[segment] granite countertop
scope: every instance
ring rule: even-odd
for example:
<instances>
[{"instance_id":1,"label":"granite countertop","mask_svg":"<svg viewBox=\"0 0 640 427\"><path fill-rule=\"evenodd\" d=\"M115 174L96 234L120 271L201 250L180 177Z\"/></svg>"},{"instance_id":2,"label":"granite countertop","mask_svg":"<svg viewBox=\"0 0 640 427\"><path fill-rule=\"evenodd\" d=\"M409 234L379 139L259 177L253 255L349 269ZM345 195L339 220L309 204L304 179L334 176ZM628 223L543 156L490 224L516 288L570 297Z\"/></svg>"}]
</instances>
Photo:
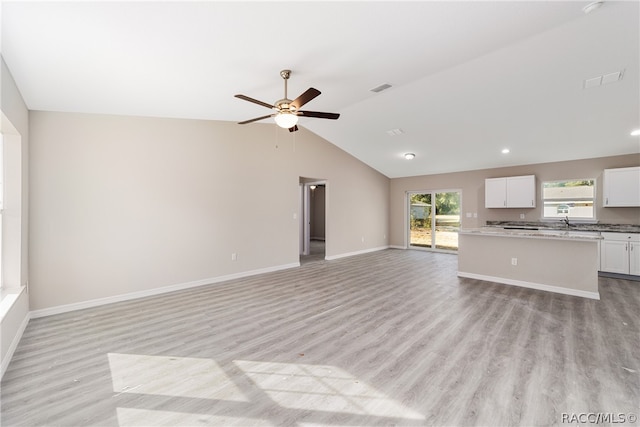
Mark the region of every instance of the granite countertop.
<instances>
[{"instance_id":1,"label":"granite countertop","mask_svg":"<svg viewBox=\"0 0 640 427\"><path fill-rule=\"evenodd\" d=\"M487 221L486 227L491 227L503 229L505 228L510 229L539 230L560 230L565 231L569 230L574 231L607 232L634 233L640 233L640 225L630 224L605 224L573 223L570 220L570 226L568 227L561 221L554 222L540 221Z\"/></svg>"},{"instance_id":2,"label":"granite countertop","mask_svg":"<svg viewBox=\"0 0 640 427\"><path fill-rule=\"evenodd\" d=\"M485 226L487 227L460 229L458 234L470 234L490 236L525 238L568 240L591 241L597 241L602 240L602 236L596 231L571 230L563 229L507 229L496 226Z\"/></svg>"}]
</instances>

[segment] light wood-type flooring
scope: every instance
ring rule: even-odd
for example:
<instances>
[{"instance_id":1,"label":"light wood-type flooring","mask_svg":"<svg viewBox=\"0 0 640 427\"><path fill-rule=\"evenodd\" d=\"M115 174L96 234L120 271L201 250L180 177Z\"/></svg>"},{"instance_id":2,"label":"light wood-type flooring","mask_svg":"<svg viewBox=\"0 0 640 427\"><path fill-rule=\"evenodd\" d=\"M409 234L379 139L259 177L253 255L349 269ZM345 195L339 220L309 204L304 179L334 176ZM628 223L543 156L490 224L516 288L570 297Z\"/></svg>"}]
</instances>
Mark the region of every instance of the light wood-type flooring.
<instances>
[{"instance_id":1,"label":"light wood-type flooring","mask_svg":"<svg viewBox=\"0 0 640 427\"><path fill-rule=\"evenodd\" d=\"M457 256L446 254L392 249L330 261L306 263L301 267L173 293L31 320L3 379L1 393L1 426L204 426L208 425L335 426L413 425L488 426L579 425L568 417L584 414L640 414L640 282L600 278L600 301L456 277Z\"/></svg>"}]
</instances>

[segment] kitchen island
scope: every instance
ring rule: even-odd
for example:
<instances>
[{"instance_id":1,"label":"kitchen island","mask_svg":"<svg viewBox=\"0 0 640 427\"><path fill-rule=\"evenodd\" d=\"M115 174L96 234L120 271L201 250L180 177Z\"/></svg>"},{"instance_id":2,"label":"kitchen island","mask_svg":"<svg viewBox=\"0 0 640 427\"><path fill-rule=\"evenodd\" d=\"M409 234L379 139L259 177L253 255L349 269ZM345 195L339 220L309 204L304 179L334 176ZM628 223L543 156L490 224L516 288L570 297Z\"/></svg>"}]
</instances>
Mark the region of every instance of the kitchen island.
<instances>
[{"instance_id":1,"label":"kitchen island","mask_svg":"<svg viewBox=\"0 0 640 427\"><path fill-rule=\"evenodd\" d=\"M561 230L514 230L491 227L463 229L459 231L458 276L566 294L595 299L599 299L598 282L600 233L592 232Z\"/></svg>"}]
</instances>

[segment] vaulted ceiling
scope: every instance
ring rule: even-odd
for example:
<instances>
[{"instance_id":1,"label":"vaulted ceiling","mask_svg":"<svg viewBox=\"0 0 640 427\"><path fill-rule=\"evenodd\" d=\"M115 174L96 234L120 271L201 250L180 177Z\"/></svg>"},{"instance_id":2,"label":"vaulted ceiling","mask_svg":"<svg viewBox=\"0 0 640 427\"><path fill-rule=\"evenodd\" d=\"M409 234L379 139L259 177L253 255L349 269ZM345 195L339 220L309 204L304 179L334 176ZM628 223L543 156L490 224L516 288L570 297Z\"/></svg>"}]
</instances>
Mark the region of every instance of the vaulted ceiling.
<instances>
[{"instance_id":1,"label":"vaulted ceiling","mask_svg":"<svg viewBox=\"0 0 640 427\"><path fill-rule=\"evenodd\" d=\"M608 1L588 15L581 10L590 2L568 1L283 2L2 2L2 54L29 109L233 121L240 121L270 113L266 108L234 98L238 92L271 104L283 97L282 69L292 69L288 97L293 98L311 86L323 92L304 109L341 113L338 121L302 117L299 123L388 176L397 177L624 154L639 155L640 139L629 134L640 126L640 1ZM378 94L369 90L384 83L392 86ZM403 153L416 153L415 160L404 160ZM600 76L607 76L604 84L596 84L590 87Z\"/></svg>"}]
</instances>

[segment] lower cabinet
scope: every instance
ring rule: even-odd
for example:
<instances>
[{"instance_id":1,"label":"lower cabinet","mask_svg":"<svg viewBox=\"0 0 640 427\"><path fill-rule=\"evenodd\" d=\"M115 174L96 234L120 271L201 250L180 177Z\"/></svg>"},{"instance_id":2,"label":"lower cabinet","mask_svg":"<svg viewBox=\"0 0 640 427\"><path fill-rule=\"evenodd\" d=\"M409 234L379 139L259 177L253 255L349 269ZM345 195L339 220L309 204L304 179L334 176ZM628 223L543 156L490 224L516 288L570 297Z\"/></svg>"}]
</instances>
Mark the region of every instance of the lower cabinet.
<instances>
[{"instance_id":1,"label":"lower cabinet","mask_svg":"<svg viewBox=\"0 0 640 427\"><path fill-rule=\"evenodd\" d=\"M600 271L623 274L640 276L640 234L634 233L620 233L602 232L602 237L600 251L601 256L600 261Z\"/></svg>"}]
</instances>

